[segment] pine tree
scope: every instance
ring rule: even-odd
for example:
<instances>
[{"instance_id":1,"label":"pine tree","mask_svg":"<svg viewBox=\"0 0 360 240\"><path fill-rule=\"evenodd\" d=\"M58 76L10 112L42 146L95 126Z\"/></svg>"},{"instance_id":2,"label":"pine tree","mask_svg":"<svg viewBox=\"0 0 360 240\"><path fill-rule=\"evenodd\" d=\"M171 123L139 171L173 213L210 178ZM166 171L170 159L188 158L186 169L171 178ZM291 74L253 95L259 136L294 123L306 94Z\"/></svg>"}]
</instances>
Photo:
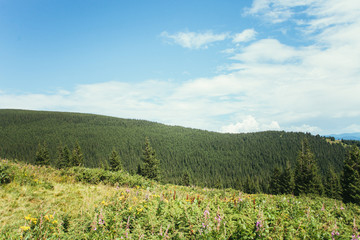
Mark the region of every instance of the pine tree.
<instances>
[{"instance_id":1,"label":"pine tree","mask_svg":"<svg viewBox=\"0 0 360 240\"><path fill-rule=\"evenodd\" d=\"M282 193L281 184L281 172L279 168L277 167L275 167L273 171L273 173L270 182L270 187L269 189L271 194L280 194Z\"/></svg>"},{"instance_id":2,"label":"pine tree","mask_svg":"<svg viewBox=\"0 0 360 240\"><path fill-rule=\"evenodd\" d=\"M112 152L109 157L109 170L112 171L118 171L122 170L122 166L121 159L119 155L116 151L117 150L113 149Z\"/></svg>"},{"instance_id":3,"label":"pine tree","mask_svg":"<svg viewBox=\"0 0 360 240\"><path fill-rule=\"evenodd\" d=\"M160 176L159 166L160 162L156 157L155 150L151 147L150 142L148 138L146 138L145 141L145 147L143 152L142 163L143 161L143 166L141 169L141 173L144 177L155 180L159 180Z\"/></svg>"},{"instance_id":4,"label":"pine tree","mask_svg":"<svg viewBox=\"0 0 360 240\"><path fill-rule=\"evenodd\" d=\"M50 158L49 153L47 149L47 145L45 141L44 141L42 145L39 142L38 147L36 154L35 160L35 164L37 165L49 165L50 161Z\"/></svg>"},{"instance_id":5,"label":"pine tree","mask_svg":"<svg viewBox=\"0 0 360 240\"><path fill-rule=\"evenodd\" d=\"M290 162L287 162L286 167L283 171L280 177L280 183L281 187L280 189L281 193L286 194L292 194L294 190L295 186L293 174L293 172L289 163Z\"/></svg>"},{"instance_id":6,"label":"pine tree","mask_svg":"<svg viewBox=\"0 0 360 240\"><path fill-rule=\"evenodd\" d=\"M84 164L84 159L82 151L80 146L77 140L76 143L76 144L72 152L71 161L71 165L74 166L83 166Z\"/></svg>"},{"instance_id":7,"label":"pine tree","mask_svg":"<svg viewBox=\"0 0 360 240\"><path fill-rule=\"evenodd\" d=\"M188 172L189 171L185 171L183 174L182 179L182 185L186 186L190 186L190 176Z\"/></svg>"},{"instance_id":8,"label":"pine tree","mask_svg":"<svg viewBox=\"0 0 360 240\"><path fill-rule=\"evenodd\" d=\"M311 151L307 139L302 140L302 148L298 156L296 164L295 177L295 195L306 194L322 194L323 190L323 186L321 180L318 170L317 161L316 163L315 155Z\"/></svg>"},{"instance_id":9,"label":"pine tree","mask_svg":"<svg viewBox=\"0 0 360 240\"><path fill-rule=\"evenodd\" d=\"M341 200L342 198L342 194L341 196L342 190L340 179L338 175L335 172L332 166L331 166L329 170L329 173L326 179L325 188L326 196L330 198Z\"/></svg>"},{"instance_id":10,"label":"pine tree","mask_svg":"<svg viewBox=\"0 0 360 240\"><path fill-rule=\"evenodd\" d=\"M71 165L70 153L69 149L65 144L64 148L61 143L60 146L58 148L58 159L56 165L56 167L60 169L70 167Z\"/></svg>"},{"instance_id":11,"label":"pine tree","mask_svg":"<svg viewBox=\"0 0 360 240\"><path fill-rule=\"evenodd\" d=\"M343 192L342 196L345 203L351 202L360 205L360 151L358 147L354 145L348 153L344 161L344 164L342 178L341 182L342 184Z\"/></svg>"}]
</instances>

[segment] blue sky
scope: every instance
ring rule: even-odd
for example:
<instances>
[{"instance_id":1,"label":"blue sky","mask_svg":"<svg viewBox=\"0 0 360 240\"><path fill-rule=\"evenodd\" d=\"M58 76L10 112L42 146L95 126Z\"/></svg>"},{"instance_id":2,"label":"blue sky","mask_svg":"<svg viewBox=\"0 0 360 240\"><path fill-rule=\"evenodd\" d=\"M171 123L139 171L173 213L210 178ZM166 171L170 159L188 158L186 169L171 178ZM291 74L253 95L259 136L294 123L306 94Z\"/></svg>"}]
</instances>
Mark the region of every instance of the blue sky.
<instances>
[{"instance_id":1,"label":"blue sky","mask_svg":"<svg viewBox=\"0 0 360 240\"><path fill-rule=\"evenodd\" d=\"M81 112L101 114L126 118L144 119L169 124L223 132L249 132L269 130L304 131L321 134L360 132L360 2L356 0L321 0L181 1L162 0L146 1L94 1L0 0L0 108L11 108Z\"/></svg>"}]
</instances>

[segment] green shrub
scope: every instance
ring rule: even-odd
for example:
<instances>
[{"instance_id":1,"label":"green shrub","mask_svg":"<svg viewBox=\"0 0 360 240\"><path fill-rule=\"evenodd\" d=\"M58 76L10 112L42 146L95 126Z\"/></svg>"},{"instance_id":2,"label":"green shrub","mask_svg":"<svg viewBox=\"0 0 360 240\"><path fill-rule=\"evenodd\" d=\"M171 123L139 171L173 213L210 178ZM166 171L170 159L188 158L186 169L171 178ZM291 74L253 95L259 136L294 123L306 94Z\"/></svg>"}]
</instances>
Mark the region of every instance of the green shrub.
<instances>
[{"instance_id":1,"label":"green shrub","mask_svg":"<svg viewBox=\"0 0 360 240\"><path fill-rule=\"evenodd\" d=\"M10 166L4 165L0 165L0 185L2 184L6 184L10 183L13 179L13 174L11 170Z\"/></svg>"}]
</instances>

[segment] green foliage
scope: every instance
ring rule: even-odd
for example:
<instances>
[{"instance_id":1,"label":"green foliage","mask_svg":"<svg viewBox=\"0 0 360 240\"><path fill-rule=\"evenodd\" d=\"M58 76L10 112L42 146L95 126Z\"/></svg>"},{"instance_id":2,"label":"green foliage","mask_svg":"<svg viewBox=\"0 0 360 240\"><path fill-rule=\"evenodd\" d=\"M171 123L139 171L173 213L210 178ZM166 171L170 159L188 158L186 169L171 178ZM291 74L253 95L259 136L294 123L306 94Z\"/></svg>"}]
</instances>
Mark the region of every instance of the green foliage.
<instances>
[{"instance_id":1,"label":"green foliage","mask_svg":"<svg viewBox=\"0 0 360 240\"><path fill-rule=\"evenodd\" d=\"M84 164L84 159L82 151L80 146L77 140L76 143L76 144L72 152L71 161L71 166L83 166Z\"/></svg>"},{"instance_id":2,"label":"green foliage","mask_svg":"<svg viewBox=\"0 0 360 240\"><path fill-rule=\"evenodd\" d=\"M333 168L331 167L327 176L325 180L325 192L328 197L340 200L342 199L342 188L340 178L335 172Z\"/></svg>"},{"instance_id":3,"label":"green foliage","mask_svg":"<svg viewBox=\"0 0 360 240\"><path fill-rule=\"evenodd\" d=\"M295 195L306 194L319 194L321 195L323 191L323 187L319 173L317 163L315 156L310 149L309 144L307 139L302 140L302 147L297 159L295 171Z\"/></svg>"},{"instance_id":4,"label":"green foliage","mask_svg":"<svg viewBox=\"0 0 360 240\"><path fill-rule=\"evenodd\" d=\"M354 145L348 153L344 161L343 174L342 179L343 197L343 201L347 203L350 202L360 205L360 151L358 147Z\"/></svg>"},{"instance_id":5,"label":"green foliage","mask_svg":"<svg viewBox=\"0 0 360 240\"><path fill-rule=\"evenodd\" d=\"M60 169L70 167L71 165L71 159L70 152L69 148L66 145L64 146L63 147L61 143L58 148L58 158L56 162L55 166Z\"/></svg>"},{"instance_id":6,"label":"green foliage","mask_svg":"<svg viewBox=\"0 0 360 240\"><path fill-rule=\"evenodd\" d=\"M6 184L10 183L13 179L12 170L11 172L10 166L4 165L0 165L0 185L5 184Z\"/></svg>"},{"instance_id":7,"label":"green foliage","mask_svg":"<svg viewBox=\"0 0 360 240\"><path fill-rule=\"evenodd\" d=\"M277 167L274 168L273 174L271 178L270 185L270 193L275 194L281 194L282 192L281 176L281 172L279 168Z\"/></svg>"},{"instance_id":8,"label":"green foliage","mask_svg":"<svg viewBox=\"0 0 360 240\"><path fill-rule=\"evenodd\" d=\"M159 166L160 162L157 158L155 152L155 150L151 147L150 142L148 138L146 138L145 141L145 145L142 158L143 164L141 171L142 176L143 176L149 179L155 180L159 180L160 178L160 171Z\"/></svg>"},{"instance_id":9,"label":"green foliage","mask_svg":"<svg viewBox=\"0 0 360 240\"><path fill-rule=\"evenodd\" d=\"M224 190L170 185L163 185L145 180L139 176L128 176L130 181L132 177L142 179L139 185L128 184L125 179L122 185L94 185L83 182L73 182L76 176L80 176L85 172L89 175L111 176L124 173L77 167L61 170L55 170L49 167L43 167L14 163L2 160L0 167L7 166L15 180L0 189L0 196L10 201L0 201L1 224L0 239L141 239L351 239L359 236L358 227L360 212L359 206L352 204L344 204L338 200L318 197L283 195L279 196L260 194L247 194L231 189ZM24 177L41 181L49 179L56 188L44 190L42 185L22 181ZM72 176L66 180L65 176ZM21 206L20 212L17 206Z\"/></svg>"},{"instance_id":10,"label":"green foliage","mask_svg":"<svg viewBox=\"0 0 360 240\"><path fill-rule=\"evenodd\" d=\"M45 142L41 145L39 142L38 147L36 154L35 161L36 166L37 165L49 165L50 161L50 158L46 142L44 141Z\"/></svg>"},{"instance_id":11,"label":"green foliage","mask_svg":"<svg viewBox=\"0 0 360 240\"><path fill-rule=\"evenodd\" d=\"M122 164L120 156L118 154L115 149L113 149L109 157L109 170L112 171L118 171L122 170Z\"/></svg>"},{"instance_id":12,"label":"green foliage","mask_svg":"<svg viewBox=\"0 0 360 240\"><path fill-rule=\"evenodd\" d=\"M190 178L190 176L188 171L186 171L183 173L181 185L186 186L190 186L190 181L191 183Z\"/></svg>"},{"instance_id":13,"label":"green foliage","mask_svg":"<svg viewBox=\"0 0 360 240\"><path fill-rule=\"evenodd\" d=\"M344 157L346 151L342 144L331 144L321 137L302 133L275 131L241 134L223 134L219 133L166 125L140 120L132 120L87 114L33 111L13 110L0 110L0 136L1 156L26 162L33 162L37 149L37 143L46 141L52 166L72 166L63 158L58 158L59 152L58 147L60 142L73 151L77 141L83 153L84 166L93 168L100 167L102 160L105 168L109 153L115 145L121 159L124 170L131 172L136 172L141 161L144 138L148 135L152 146L156 151L158 159L161 159L161 180L168 183L181 184L184 170L188 170L193 185L210 187L219 186L226 188L230 187L252 192L268 192L269 183L274 165L285 170L287 161L294 167L301 141L305 136L309 141L318 164L320 173L327 173L330 165L334 167L339 175L342 168ZM246 185L250 179L251 186Z\"/></svg>"},{"instance_id":14,"label":"green foliage","mask_svg":"<svg viewBox=\"0 0 360 240\"><path fill-rule=\"evenodd\" d=\"M76 181L92 184L100 184L98 183L109 184L115 186L127 185L131 187L136 186L145 186L151 183L140 176L136 175L131 175L127 173L120 171L115 172L106 170L101 168L96 168L92 169L81 167L73 167L65 171L68 175L75 177Z\"/></svg>"}]
</instances>

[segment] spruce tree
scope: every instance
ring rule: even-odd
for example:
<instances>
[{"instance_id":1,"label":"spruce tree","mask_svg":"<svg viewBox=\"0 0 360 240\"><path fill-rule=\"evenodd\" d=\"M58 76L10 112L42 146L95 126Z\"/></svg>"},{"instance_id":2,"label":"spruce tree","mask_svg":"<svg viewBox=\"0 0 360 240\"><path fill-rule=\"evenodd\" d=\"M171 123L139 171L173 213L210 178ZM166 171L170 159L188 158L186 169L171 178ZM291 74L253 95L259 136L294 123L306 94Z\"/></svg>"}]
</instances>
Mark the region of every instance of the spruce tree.
<instances>
[{"instance_id":1,"label":"spruce tree","mask_svg":"<svg viewBox=\"0 0 360 240\"><path fill-rule=\"evenodd\" d=\"M160 162L156 157L155 150L151 147L150 142L148 138L146 138L145 141L145 147L143 151L142 162L143 162L143 166L141 170L141 173L144 177L155 180L159 180L160 176L160 172L159 167Z\"/></svg>"},{"instance_id":2,"label":"spruce tree","mask_svg":"<svg viewBox=\"0 0 360 240\"><path fill-rule=\"evenodd\" d=\"M50 161L50 158L49 153L47 149L47 145L45 141L44 141L42 145L39 142L38 147L36 154L35 160L35 164L37 165L49 165Z\"/></svg>"},{"instance_id":3,"label":"spruce tree","mask_svg":"<svg viewBox=\"0 0 360 240\"><path fill-rule=\"evenodd\" d=\"M342 195L343 199L344 202L347 203L351 202L360 205L360 151L358 147L354 145L348 153L344 161L344 165L343 169L342 180L341 180L343 191Z\"/></svg>"},{"instance_id":4,"label":"spruce tree","mask_svg":"<svg viewBox=\"0 0 360 240\"><path fill-rule=\"evenodd\" d=\"M186 186L190 186L190 176L188 172L189 171L185 171L183 174L182 179L182 185Z\"/></svg>"},{"instance_id":5,"label":"spruce tree","mask_svg":"<svg viewBox=\"0 0 360 240\"><path fill-rule=\"evenodd\" d=\"M293 174L293 172L289 163L290 162L287 162L286 167L281 174L280 179L280 183L281 187L280 188L280 192L284 194L292 194L294 190L295 186Z\"/></svg>"},{"instance_id":6,"label":"spruce tree","mask_svg":"<svg viewBox=\"0 0 360 240\"><path fill-rule=\"evenodd\" d=\"M341 185L340 178L335 172L332 166L331 166L329 170L328 177L327 175L325 186L325 192L327 197L340 200L342 199L342 189Z\"/></svg>"},{"instance_id":7,"label":"spruce tree","mask_svg":"<svg viewBox=\"0 0 360 240\"><path fill-rule=\"evenodd\" d=\"M122 170L122 166L121 159L119 155L115 149L113 149L112 152L109 157L109 170L112 171L118 171Z\"/></svg>"},{"instance_id":8,"label":"spruce tree","mask_svg":"<svg viewBox=\"0 0 360 240\"><path fill-rule=\"evenodd\" d=\"M306 194L322 194L323 190L323 186L321 180L318 170L317 161L316 163L315 155L311 151L307 139L302 140L302 148L298 155L296 163L295 176L295 195Z\"/></svg>"},{"instance_id":9,"label":"spruce tree","mask_svg":"<svg viewBox=\"0 0 360 240\"><path fill-rule=\"evenodd\" d=\"M76 140L76 144L72 152L71 161L71 166L83 166L84 164L84 159L82 151L80 146L78 142Z\"/></svg>"},{"instance_id":10,"label":"spruce tree","mask_svg":"<svg viewBox=\"0 0 360 240\"><path fill-rule=\"evenodd\" d=\"M60 169L70 167L71 165L70 153L69 149L65 144L64 148L61 143L60 146L58 148L58 159L56 165L56 167Z\"/></svg>"},{"instance_id":11,"label":"spruce tree","mask_svg":"<svg viewBox=\"0 0 360 240\"><path fill-rule=\"evenodd\" d=\"M279 168L277 167L275 167L273 171L273 173L270 182L270 189L269 189L271 194L280 194L282 193L281 184L281 172Z\"/></svg>"}]
</instances>

